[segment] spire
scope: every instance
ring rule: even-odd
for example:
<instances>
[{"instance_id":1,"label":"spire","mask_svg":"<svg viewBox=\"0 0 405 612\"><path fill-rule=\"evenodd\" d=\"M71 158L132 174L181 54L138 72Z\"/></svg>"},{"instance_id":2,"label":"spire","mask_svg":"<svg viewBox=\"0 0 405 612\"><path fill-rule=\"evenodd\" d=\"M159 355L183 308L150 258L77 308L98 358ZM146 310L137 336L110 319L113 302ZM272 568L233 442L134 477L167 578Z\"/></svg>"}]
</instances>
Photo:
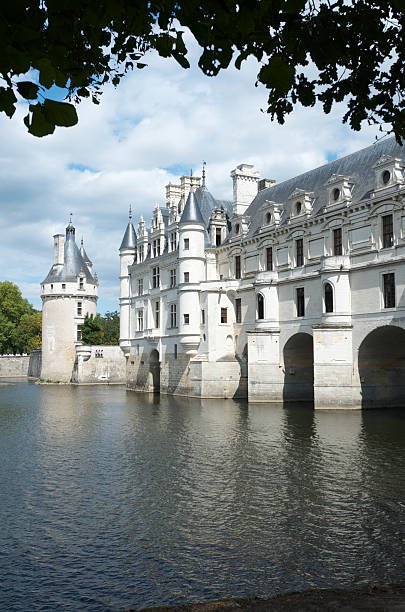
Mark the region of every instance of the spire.
<instances>
[{"instance_id":1,"label":"spire","mask_svg":"<svg viewBox=\"0 0 405 612\"><path fill-rule=\"evenodd\" d=\"M206 173L205 169L206 163L204 160L202 163L202 187L205 187L205 183Z\"/></svg>"},{"instance_id":2,"label":"spire","mask_svg":"<svg viewBox=\"0 0 405 612\"><path fill-rule=\"evenodd\" d=\"M200 209L196 200L194 192L191 190L189 193L185 207L181 216L180 223L200 223L204 224L204 222Z\"/></svg>"},{"instance_id":3,"label":"spire","mask_svg":"<svg viewBox=\"0 0 405 612\"><path fill-rule=\"evenodd\" d=\"M82 257L86 264L91 266L93 264L87 255L87 254L84 248L83 238L82 236L81 241L80 253Z\"/></svg>"},{"instance_id":4,"label":"spire","mask_svg":"<svg viewBox=\"0 0 405 612\"><path fill-rule=\"evenodd\" d=\"M136 249L136 234L132 222L132 209L130 204L129 211L129 219L127 227L121 244L120 249Z\"/></svg>"},{"instance_id":5,"label":"spire","mask_svg":"<svg viewBox=\"0 0 405 612\"><path fill-rule=\"evenodd\" d=\"M66 228L66 237L72 236L74 239L75 233L75 229L72 223L72 213L70 213L70 218L68 226Z\"/></svg>"}]
</instances>

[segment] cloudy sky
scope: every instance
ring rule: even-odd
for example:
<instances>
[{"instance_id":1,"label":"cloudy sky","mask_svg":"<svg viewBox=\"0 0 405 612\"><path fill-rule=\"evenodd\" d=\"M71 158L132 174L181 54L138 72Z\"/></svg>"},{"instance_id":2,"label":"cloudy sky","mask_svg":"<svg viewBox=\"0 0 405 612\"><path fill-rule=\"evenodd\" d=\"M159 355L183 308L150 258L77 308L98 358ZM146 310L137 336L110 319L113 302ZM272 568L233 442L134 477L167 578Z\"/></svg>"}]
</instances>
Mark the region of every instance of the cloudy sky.
<instances>
[{"instance_id":1,"label":"cloudy sky","mask_svg":"<svg viewBox=\"0 0 405 612\"><path fill-rule=\"evenodd\" d=\"M149 222L155 202L164 205L164 186L192 168L194 173L200 175L202 160L207 161L207 186L214 196L228 199L232 197L231 169L243 162L254 164L261 176L281 181L373 143L378 130L366 126L359 134L340 124L345 107L339 106L327 117L319 107L308 109L298 107L283 126L274 123L260 109L266 107L266 89L253 86L258 69L254 61L244 64L241 71L230 69L213 78L206 77L195 67L184 71L175 61L160 58L151 53L147 58L148 67L129 74L116 89L107 86L98 107L86 101L78 106L79 124L73 128L57 128L53 135L39 139L28 134L21 120L27 110L22 105L12 120L0 114L0 280L10 280L19 285L24 296L40 309L39 285L52 265L54 234L64 231L72 211L78 244L83 235L86 250L99 276L99 312L118 309L119 287L119 261L118 250L127 222L129 204L133 209L136 224L141 213ZM193 48L189 58L196 67L197 49Z\"/></svg>"}]
</instances>

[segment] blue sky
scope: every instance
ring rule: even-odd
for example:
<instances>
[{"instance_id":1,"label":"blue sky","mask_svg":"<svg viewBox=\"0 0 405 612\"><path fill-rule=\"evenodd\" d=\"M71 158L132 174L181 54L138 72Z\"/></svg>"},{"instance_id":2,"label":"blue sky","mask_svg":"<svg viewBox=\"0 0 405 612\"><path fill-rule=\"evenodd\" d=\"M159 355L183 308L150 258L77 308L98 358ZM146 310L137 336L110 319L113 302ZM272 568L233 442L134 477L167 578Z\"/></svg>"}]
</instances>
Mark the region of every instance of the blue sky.
<instances>
[{"instance_id":1,"label":"blue sky","mask_svg":"<svg viewBox=\"0 0 405 612\"><path fill-rule=\"evenodd\" d=\"M128 209L131 203L136 223L141 213L149 223L155 203L164 204L164 186L192 168L195 174L200 174L202 161L207 161L207 186L215 197L232 199L231 170L240 163L251 163L265 177L281 181L373 143L378 129L366 125L359 134L340 124L345 107L341 104L327 117L318 106L310 109L298 107L281 127L259 109L266 107L266 89L254 86L258 67L253 60L245 63L240 71L231 68L214 78L205 77L197 68L198 52L189 37L192 47L189 57L193 68L184 71L175 61L160 58L151 52L147 57L148 67L128 74L117 88L107 86L98 107L87 100L78 106L79 124L73 128L57 128L53 135L40 139L29 136L21 120L27 109L22 103L12 121L0 114L0 224L2 235L0 243L0 280L10 280L20 286L24 296L40 309L39 285L52 265L52 235L64 231L72 211L78 244L83 235L86 250L99 276L99 312L118 309L119 287L119 264L118 249L127 223Z\"/></svg>"}]
</instances>

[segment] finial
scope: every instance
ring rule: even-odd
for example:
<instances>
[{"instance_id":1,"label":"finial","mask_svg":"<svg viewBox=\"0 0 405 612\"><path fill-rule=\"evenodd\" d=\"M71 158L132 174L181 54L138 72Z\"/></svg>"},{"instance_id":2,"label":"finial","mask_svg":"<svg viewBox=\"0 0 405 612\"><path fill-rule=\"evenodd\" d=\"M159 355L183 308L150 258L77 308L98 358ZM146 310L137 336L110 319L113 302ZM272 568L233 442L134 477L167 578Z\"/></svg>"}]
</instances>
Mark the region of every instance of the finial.
<instances>
[{"instance_id":1,"label":"finial","mask_svg":"<svg viewBox=\"0 0 405 612\"><path fill-rule=\"evenodd\" d=\"M191 168L190 173L190 177L193 177L193 171Z\"/></svg>"},{"instance_id":2,"label":"finial","mask_svg":"<svg viewBox=\"0 0 405 612\"><path fill-rule=\"evenodd\" d=\"M129 220L132 221L132 209L130 204L129 209Z\"/></svg>"},{"instance_id":3,"label":"finial","mask_svg":"<svg viewBox=\"0 0 405 612\"><path fill-rule=\"evenodd\" d=\"M83 236L81 239L81 247L83 247Z\"/></svg>"},{"instance_id":4,"label":"finial","mask_svg":"<svg viewBox=\"0 0 405 612\"><path fill-rule=\"evenodd\" d=\"M205 180L206 174L205 169L206 163L204 160L202 163L202 186L205 187Z\"/></svg>"},{"instance_id":5,"label":"finial","mask_svg":"<svg viewBox=\"0 0 405 612\"><path fill-rule=\"evenodd\" d=\"M69 223L72 224L72 217L73 213L70 213L70 218Z\"/></svg>"}]
</instances>

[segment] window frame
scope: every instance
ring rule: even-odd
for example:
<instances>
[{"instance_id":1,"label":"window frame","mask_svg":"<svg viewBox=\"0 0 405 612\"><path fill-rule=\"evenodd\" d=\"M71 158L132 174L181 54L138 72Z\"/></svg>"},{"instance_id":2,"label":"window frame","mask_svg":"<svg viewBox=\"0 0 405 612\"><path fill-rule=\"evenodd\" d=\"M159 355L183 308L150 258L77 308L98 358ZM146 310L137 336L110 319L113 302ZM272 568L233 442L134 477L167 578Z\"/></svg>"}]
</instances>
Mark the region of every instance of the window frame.
<instances>
[{"instance_id":1,"label":"window frame","mask_svg":"<svg viewBox=\"0 0 405 612\"><path fill-rule=\"evenodd\" d=\"M381 234L382 242L382 249L394 247L394 233L393 228L394 224L393 213L391 213L382 216L382 236ZM388 227L388 232L387 230Z\"/></svg>"},{"instance_id":2,"label":"window frame","mask_svg":"<svg viewBox=\"0 0 405 612\"><path fill-rule=\"evenodd\" d=\"M337 228L333 228L332 234L333 242L333 255L335 256L339 256L343 255L343 236L342 227L335 227Z\"/></svg>"},{"instance_id":3,"label":"window frame","mask_svg":"<svg viewBox=\"0 0 405 612\"><path fill-rule=\"evenodd\" d=\"M273 246L269 246L265 248L265 270L268 271L273 271Z\"/></svg>"},{"instance_id":4,"label":"window frame","mask_svg":"<svg viewBox=\"0 0 405 612\"><path fill-rule=\"evenodd\" d=\"M175 303L171 303L170 306L170 328L172 329L177 328L177 304Z\"/></svg>"},{"instance_id":5,"label":"window frame","mask_svg":"<svg viewBox=\"0 0 405 612\"><path fill-rule=\"evenodd\" d=\"M144 308L141 308L137 309L137 331L140 332L144 331Z\"/></svg>"},{"instance_id":6,"label":"window frame","mask_svg":"<svg viewBox=\"0 0 405 612\"><path fill-rule=\"evenodd\" d=\"M228 308L226 307L220 307L220 323L223 324L227 324L228 322Z\"/></svg>"},{"instance_id":7,"label":"window frame","mask_svg":"<svg viewBox=\"0 0 405 612\"><path fill-rule=\"evenodd\" d=\"M239 254L234 256L235 274L235 279L240 279L242 278L241 269L241 255Z\"/></svg>"},{"instance_id":8,"label":"window frame","mask_svg":"<svg viewBox=\"0 0 405 612\"><path fill-rule=\"evenodd\" d=\"M257 292L256 303L256 310L257 320L264 320L265 316L265 302L263 294L259 292L258 294Z\"/></svg>"},{"instance_id":9,"label":"window frame","mask_svg":"<svg viewBox=\"0 0 405 612\"><path fill-rule=\"evenodd\" d=\"M295 253L296 267L303 267L304 265L304 251L303 238L297 238L295 241Z\"/></svg>"},{"instance_id":10,"label":"window frame","mask_svg":"<svg viewBox=\"0 0 405 612\"><path fill-rule=\"evenodd\" d=\"M155 289L160 287L160 271L159 266L156 266L152 268L152 288Z\"/></svg>"},{"instance_id":11,"label":"window frame","mask_svg":"<svg viewBox=\"0 0 405 612\"><path fill-rule=\"evenodd\" d=\"M190 242L189 238L185 238L182 240L184 240L183 244L184 248L184 250L189 250L190 246Z\"/></svg>"},{"instance_id":12,"label":"window frame","mask_svg":"<svg viewBox=\"0 0 405 612\"><path fill-rule=\"evenodd\" d=\"M297 318L301 318L305 317L305 288L303 287L297 287L299 288L295 288L295 298L296 316Z\"/></svg>"},{"instance_id":13,"label":"window frame","mask_svg":"<svg viewBox=\"0 0 405 612\"><path fill-rule=\"evenodd\" d=\"M382 273L382 302L384 310L396 308L396 294L395 273L393 272ZM392 279L392 291L390 294L390 290L386 282L388 279ZM392 300L390 304L388 303Z\"/></svg>"},{"instance_id":14,"label":"window frame","mask_svg":"<svg viewBox=\"0 0 405 612\"><path fill-rule=\"evenodd\" d=\"M328 314L333 313L335 308L334 289L332 284L328 281L324 283L323 288L323 290L324 312ZM330 288L330 292L328 294L329 297L327 297L327 290L328 286Z\"/></svg>"},{"instance_id":15,"label":"window frame","mask_svg":"<svg viewBox=\"0 0 405 612\"><path fill-rule=\"evenodd\" d=\"M242 322L242 302L241 298L235 298L235 321L237 324L241 324Z\"/></svg>"}]
</instances>

